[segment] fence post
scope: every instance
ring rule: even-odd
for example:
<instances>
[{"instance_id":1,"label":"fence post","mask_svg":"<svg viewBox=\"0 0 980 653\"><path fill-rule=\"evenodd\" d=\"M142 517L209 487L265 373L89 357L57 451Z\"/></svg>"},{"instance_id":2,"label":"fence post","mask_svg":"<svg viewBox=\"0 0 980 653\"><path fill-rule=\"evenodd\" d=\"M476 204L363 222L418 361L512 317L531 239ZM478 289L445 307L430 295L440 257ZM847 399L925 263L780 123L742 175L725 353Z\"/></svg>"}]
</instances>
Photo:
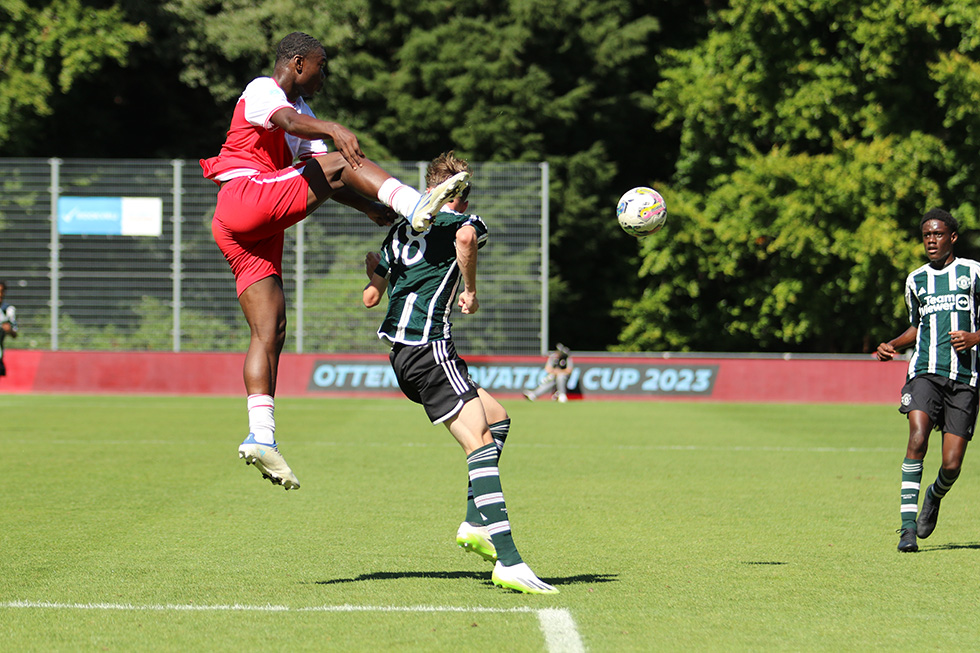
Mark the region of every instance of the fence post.
<instances>
[{"instance_id":1,"label":"fence post","mask_svg":"<svg viewBox=\"0 0 980 653\"><path fill-rule=\"evenodd\" d=\"M172 296L173 322L173 352L181 352L181 324L182 290L182 199L183 192L182 179L183 160L177 159L172 160L173 176L172 196L173 200L173 213L172 217L173 227L172 280L173 287Z\"/></svg>"},{"instance_id":2,"label":"fence post","mask_svg":"<svg viewBox=\"0 0 980 653\"><path fill-rule=\"evenodd\" d=\"M51 350L58 351L59 315L60 295L59 291L60 281L60 238L58 230L58 203L60 195L60 170L61 158L50 158L50 191L51 211L50 260L49 271L51 284L50 288L51 330Z\"/></svg>"},{"instance_id":3,"label":"fence post","mask_svg":"<svg viewBox=\"0 0 980 653\"><path fill-rule=\"evenodd\" d=\"M548 162L540 163L541 174L541 274L541 320L540 351L541 355L546 355L550 348L549 341L549 317L548 313L549 301L549 242L550 238L549 167Z\"/></svg>"}]
</instances>

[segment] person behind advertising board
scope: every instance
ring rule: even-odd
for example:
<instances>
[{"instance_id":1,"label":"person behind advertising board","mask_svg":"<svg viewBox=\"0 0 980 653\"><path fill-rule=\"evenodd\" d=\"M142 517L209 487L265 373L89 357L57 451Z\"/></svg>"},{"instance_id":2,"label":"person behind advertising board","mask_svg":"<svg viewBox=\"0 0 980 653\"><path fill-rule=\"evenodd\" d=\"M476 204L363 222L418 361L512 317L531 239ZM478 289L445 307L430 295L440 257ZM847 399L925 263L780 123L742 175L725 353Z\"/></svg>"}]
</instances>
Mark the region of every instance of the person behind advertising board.
<instances>
[{"instance_id":1,"label":"person behind advertising board","mask_svg":"<svg viewBox=\"0 0 980 653\"><path fill-rule=\"evenodd\" d=\"M282 279L284 230L302 220L329 198L361 211L379 225L391 224L396 213L410 218L420 230L429 223L435 211L464 188L468 172L447 180L424 197L364 157L356 136L338 123L317 119L304 100L322 88L325 77L326 52L319 41L305 33L293 32L279 42L272 76L256 78L248 84L236 104L227 136L218 156L200 161L205 177L220 184L211 228L216 242L235 274L237 295L251 334L243 369L250 432L239 447L239 457L258 468L264 477L288 490L301 485L279 451L275 436L274 402L278 365L286 334L286 313ZM328 152L324 139L333 141L337 151Z\"/></svg>"},{"instance_id":2,"label":"person behind advertising board","mask_svg":"<svg viewBox=\"0 0 980 653\"><path fill-rule=\"evenodd\" d=\"M560 343L558 343L554 352L550 354L545 364L545 375L538 387L530 391L524 391L524 396L531 402L546 394L552 394L552 398L562 403L567 402L567 388L568 380L573 368L573 364L569 349Z\"/></svg>"},{"instance_id":3,"label":"person behind advertising board","mask_svg":"<svg viewBox=\"0 0 980 653\"><path fill-rule=\"evenodd\" d=\"M876 357L882 361L893 360L898 350L914 344L906 383L902 389L900 411L908 416L909 432L907 448L902 466L900 539L898 550L904 552L918 551L917 538L928 538L936 527L940 504L958 477L967 446L973 435L978 412L977 380L978 376L977 345L980 341L980 262L955 257L954 246L958 239L958 224L955 218L942 209L931 209L922 218L920 224L924 249L930 262L909 273L905 286L905 297L911 325L901 335L877 346ZM930 432L934 427L942 432L942 461L936 480L927 488L921 510L916 518L923 466Z\"/></svg>"},{"instance_id":4,"label":"person behind advertising board","mask_svg":"<svg viewBox=\"0 0 980 653\"><path fill-rule=\"evenodd\" d=\"M6 337L16 338L18 334L18 329L16 319L16 311L15 307L5 301L7 286L6 281L0 281L0 377L6 376L6 367L4 361L4 349L3 344Z\"/></svg>"},{"instance_id":5,"label":"person behind advertising board","mask_svg":"<svg viewBox=\"0 0 980 653\"><path fill-rule=\"evenodd\" d=\"M419 234L406 220L395 223L378 252L368 252L365 261L369 282L363 292L363 303L368 309L378 305L387 289L389 297L387 311L377 335L392 343L389 358L401 390L411 400L422 405L432 424L444 424L465 451L469 481L466 519L457 530L457 544L495 563L491 578L494 584L525 593L552 594L559 590L539 579L524 562L514 543L499 475L498 461L511 423L505 409L470 377L466 363L455 350L449 317L461 281L463 285L457 303L464 315L478 311L476 277L478 249L487 242L487 227L481 218L467 213L469 188L443 207L428 230ZM429 189L461 171L468 171L468 164L449 151L430 162L425 176Z\"/></svg>"}]
</instances>

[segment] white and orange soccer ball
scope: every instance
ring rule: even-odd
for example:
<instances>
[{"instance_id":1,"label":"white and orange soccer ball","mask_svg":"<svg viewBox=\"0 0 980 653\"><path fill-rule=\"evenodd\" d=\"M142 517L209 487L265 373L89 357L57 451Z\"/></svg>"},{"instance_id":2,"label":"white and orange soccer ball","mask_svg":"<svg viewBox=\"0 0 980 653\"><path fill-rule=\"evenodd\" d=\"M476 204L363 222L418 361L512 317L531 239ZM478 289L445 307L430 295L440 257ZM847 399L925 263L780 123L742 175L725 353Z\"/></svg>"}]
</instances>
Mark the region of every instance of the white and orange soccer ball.
<instances>
[{"instance_id":1,"label":"white and orange soccer ball","mask_svg":"<svg viewBox=\"0 0 980 653\"><path fill-rule=\"evenodd\" d=\"M666 206L663 198L656 190L646 187L636 187L626 192L620 199L617 206L617 218L620 225L625 232L636 237L643 237L656 232L664 226L667 216Z\"/></svg>"}]
</instances>

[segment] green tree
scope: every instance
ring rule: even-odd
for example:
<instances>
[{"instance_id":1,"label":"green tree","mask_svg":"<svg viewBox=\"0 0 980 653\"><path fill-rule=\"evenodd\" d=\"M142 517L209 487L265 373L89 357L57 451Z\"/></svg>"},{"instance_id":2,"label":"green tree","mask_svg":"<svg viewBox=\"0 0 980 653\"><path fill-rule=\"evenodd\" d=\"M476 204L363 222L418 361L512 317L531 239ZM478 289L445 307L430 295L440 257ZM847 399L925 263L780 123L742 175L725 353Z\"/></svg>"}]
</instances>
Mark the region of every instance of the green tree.
<instances>
[{"instance_id":1,"label":"green tree","mask_svg":"<svg viewBox=\"0 0 980 653\"><path fill-rule=\"evenodd\" d=\"M979 9L960 1L883 0L856 4L832 0L810 2L733 0L730 8L715 13L715 29L693 48L665 51L661 70L664 78L653 95L663 112L659 128L679 131L680 150L672 182L661 186L670 214L667 228L643 242L642 296L619 302L619 315L628 321L618 348L626 350L869 351L903 326L901 288L906 274L923 260L917 234L920 215L935 205L951 209L967 228L976 226L977 188L975 110L980 78L976 61Z\"/></svg>"},{"instance_id":2,"label":"green tree","mask_svg":"<svg viewBox=\"0 0 980 653\"><path fill-rule=\"evenodd\" d=\"M4 0L0 5L0 139L0 151L10 154L30 153L30 148L37 138L38 118L53 114L51 101L53 96L67 93L78 80L96 74L108 59L122 63L133 45L144 42L147 37L147 25L127 23L120 7L116 4L100 9L93 8L78 0L51 0L47 2L29 4L21 0Z\"/></svg>"}]
</instances>

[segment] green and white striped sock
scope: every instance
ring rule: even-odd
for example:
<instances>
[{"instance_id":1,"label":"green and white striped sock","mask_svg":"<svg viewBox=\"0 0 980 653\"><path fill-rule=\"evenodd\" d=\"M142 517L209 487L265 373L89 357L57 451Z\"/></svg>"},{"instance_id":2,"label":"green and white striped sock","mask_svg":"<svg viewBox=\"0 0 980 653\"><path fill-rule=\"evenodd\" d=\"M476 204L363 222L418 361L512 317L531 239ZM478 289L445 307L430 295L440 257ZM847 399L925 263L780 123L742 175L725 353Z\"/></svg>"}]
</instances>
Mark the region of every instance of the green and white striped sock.
<instances>
[{"instance_id":1,"label":"green and white striped sock","mask_svg":"<svg viewBox=\"0 0 980 653\"><path fill-rule=\"evenodd\" d=\"M513 541L498 469L498 452L495 444L489 444L474 451L467 457L468 471L474 494L474 502L482 517L482 523L487 527L496 550L498 561L507 566L521 563L522 559Z\"/></svg>"},{"instance_id":2,"label":"green and white striped sock","mask_svg":"<svg viewBox=\"0 0 980 653\"><path fill-rule=\"evenodd\" d=\"M493 437L498 453L498 461L506 440L510 427L511 421L509 418L489 425L489 428ZM467 498L467 508L465 521L477 525L482 524L482 519L473 499L473 494L472 483L468 483Z\"/></svg>"},{"instance_id":3,"label":"green and white striped sock","mask_svg":"<svg viewBox=\"0 0 980 653\"><path fill-rule=\"evenodd\" d=\"M942 500L945 496L959 476L960 471L950 472L940 468L937 478L930 490L935 498Z\"/></svg>"},{"instance_id":4,"label":"green and white striped sock","mask_svg":"<svg viewBox=\"0 0 980 653\"><path fill-rule=\"evenodd\" d=\"M901 501L901 529L914 528L918 507L918 500L923 469L923 460L904 458L902 466Z\"/></svg>"}]
</instances>

